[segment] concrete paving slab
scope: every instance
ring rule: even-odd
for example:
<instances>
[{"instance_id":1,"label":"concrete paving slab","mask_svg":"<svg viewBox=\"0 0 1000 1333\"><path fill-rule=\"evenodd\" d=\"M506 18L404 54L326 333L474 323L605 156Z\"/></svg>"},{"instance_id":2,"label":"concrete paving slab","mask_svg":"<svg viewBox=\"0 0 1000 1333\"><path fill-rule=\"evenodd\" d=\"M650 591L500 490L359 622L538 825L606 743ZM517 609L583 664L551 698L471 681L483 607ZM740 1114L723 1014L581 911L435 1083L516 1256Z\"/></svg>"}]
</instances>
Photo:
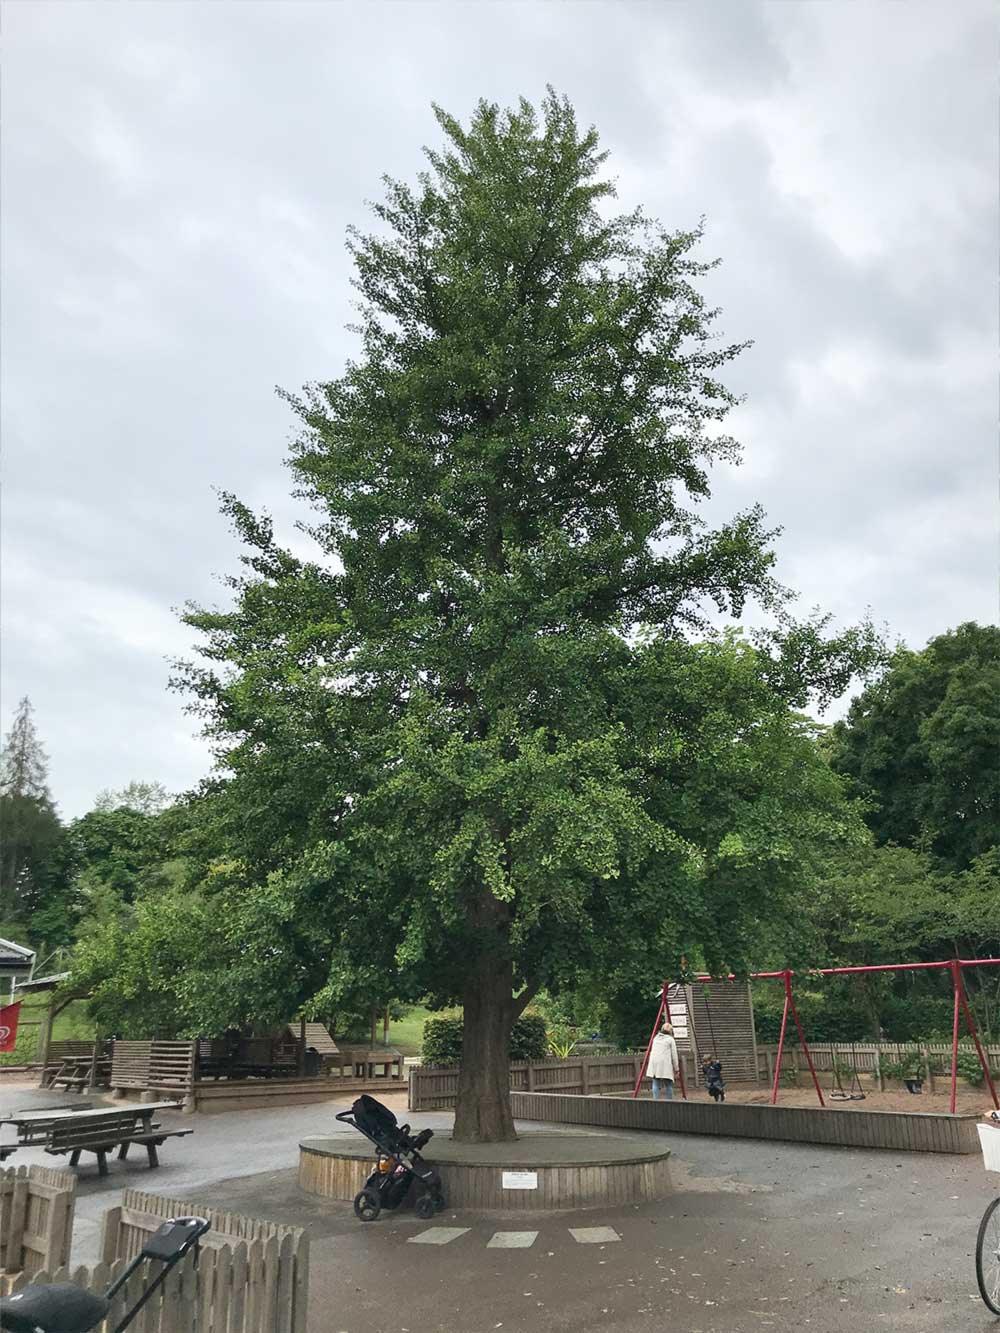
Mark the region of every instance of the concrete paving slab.
<instances>
[{"instance_id":1,"label":"concrete paving slab","mask_svg":"<svg viewBox=\"0 0 1000 1333\"><path fill-rule=\"evenodd\" d=\"M470 1228L466 1227L454 1227L440 1226L429 1229L414 1236L407 1237L409 1243L435 1245L446 1245L461 1236L467 1234Z\"/></svg>"},{"instance_id":2,"label":"concrete paving slab","mask_svg":"<svg viewBox=\"0 0 1000 1333\"><path fill-rule=\"evenodd\" d=\"M576 1242L583 1244L603 1244L620 1241L621 1237L612 1227L602 1226L603 1227L569 1228L570 1233Z\"/></svg>"},{"instance_id":3,"label":"concrete paving slab","mask_svg":"<svg viewBox=\"0 0 1000 1333\"><path fill-rule=\"evenodd\" d=\"M494 1233L487 1242L487 1248L515 1249L530 1248L538 1237L538 1231L505 1231Z\"/></svg>"}]
</instances>

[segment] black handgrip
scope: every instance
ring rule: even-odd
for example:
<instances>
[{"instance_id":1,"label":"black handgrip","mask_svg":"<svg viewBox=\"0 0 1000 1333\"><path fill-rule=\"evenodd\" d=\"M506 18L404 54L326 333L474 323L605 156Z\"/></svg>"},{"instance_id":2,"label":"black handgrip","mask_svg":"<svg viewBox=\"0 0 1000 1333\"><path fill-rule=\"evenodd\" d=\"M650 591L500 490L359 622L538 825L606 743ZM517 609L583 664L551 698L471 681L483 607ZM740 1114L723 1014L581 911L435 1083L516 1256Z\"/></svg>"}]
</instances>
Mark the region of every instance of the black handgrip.
<instances>
[{"instance_id":1,"label":"black handgrip","mask_svg":"<svg viewBox=\"0 0 1000 1333\"><path fill-rule=\"evenodd\" d=\"M158 1259L164 1262L171 1263L182 1257L197 1240L210 1229L210 1220L197 1216L186 1216L165 1221L157 1230L148 1237L142 1249L142 1253L145 1257Z\"/></svg>"}]
</instances>

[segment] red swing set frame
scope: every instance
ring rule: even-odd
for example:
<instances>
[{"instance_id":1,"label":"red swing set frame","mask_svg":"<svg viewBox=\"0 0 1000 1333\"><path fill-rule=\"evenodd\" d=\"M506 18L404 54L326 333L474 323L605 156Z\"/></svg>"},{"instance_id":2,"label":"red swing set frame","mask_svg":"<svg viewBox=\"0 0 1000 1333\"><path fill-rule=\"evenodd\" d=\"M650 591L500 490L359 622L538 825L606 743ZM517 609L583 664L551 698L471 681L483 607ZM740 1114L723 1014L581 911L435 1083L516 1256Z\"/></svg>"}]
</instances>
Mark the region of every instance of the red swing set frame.
<instances>
[{"instance_id":1,"label":"red swing set frame","mask_svg":"<svg viewBox=\"0 0 1000 1333\"><path fill-rule=\"evenodd\" d=\"M963 977L964 968L1000 966L1000 958L991 957L982 959L953 959L936 962L921 962L886 965L864 965L811 969L806 975L819 976L843 976L904 971L947 971L951 973L953 992L952 1056L950 1087L950 1113L955 1114L957 1094L957 1063L959 1040L960 1016L964 1016L967 1031L971 1036L995 1107L1000 1110L1000 1101L967 997ZM793 969L750 973L754 980L781 980L784 988L784 1002L770 1103L777 1104L782 1060L789 1013L794 1021L820 1105L826 1106L794 998L792 987ZM669 1015L668 994L669 982L663 982L660 1005L632 1096L637 1098L646 1071L653 1042L665 1012ZM687 1098L682 1059L679 1071L682 1097ZM699 982L719 980L707 974L698 974L692 980ZM725 980L736 980L735 974L728 974Z\"/></svg>"}]
</instances>

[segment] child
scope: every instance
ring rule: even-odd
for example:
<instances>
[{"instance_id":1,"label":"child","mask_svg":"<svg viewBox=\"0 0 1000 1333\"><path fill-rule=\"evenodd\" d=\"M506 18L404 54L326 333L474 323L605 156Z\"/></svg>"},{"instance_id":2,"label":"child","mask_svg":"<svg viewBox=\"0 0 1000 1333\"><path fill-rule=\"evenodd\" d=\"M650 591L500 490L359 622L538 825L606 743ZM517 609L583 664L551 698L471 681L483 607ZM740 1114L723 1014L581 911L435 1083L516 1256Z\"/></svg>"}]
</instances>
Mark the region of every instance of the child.
<instances>
[{"instance_id":1,"label":"child","mask_svg":"<svg viewBox=\"0 0 1000 1333\"><path fill-rule=\"evenodd\" d=\"M725 1087L722 1076L722 1063L713 1055L705 1055L702 1061L702 1070L707 1090L717 1103L725 1101Z\"/></svg>"}]
</instances>

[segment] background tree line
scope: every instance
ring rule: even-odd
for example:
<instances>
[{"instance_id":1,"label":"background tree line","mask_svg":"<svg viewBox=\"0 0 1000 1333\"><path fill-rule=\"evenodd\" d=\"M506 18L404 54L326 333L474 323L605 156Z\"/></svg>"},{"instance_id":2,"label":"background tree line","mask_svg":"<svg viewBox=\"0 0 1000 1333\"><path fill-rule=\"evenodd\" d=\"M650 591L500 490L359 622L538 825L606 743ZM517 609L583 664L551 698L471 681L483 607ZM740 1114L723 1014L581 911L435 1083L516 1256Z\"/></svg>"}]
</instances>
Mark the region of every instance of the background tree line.
<instances>
[{"instance_id":1,"label":"background tree line","mask_svg":"<svg viewBox=\"0 0 1000 1333\"><path fill-rule=\"evenodd\" d=\"M254 1021L297 1000L303 964L325 947L316 921L305 919L302 930L272 914L276 904L244 902L239 919L245 942L273 930L265 969L257 978L248 943L245 969L223 987L235 959L228 931L223 939L212 906L231 885L233 812L223 788L212 785L173 802L156 782L134 782L118 792L104 791L87 814L62 824L48 790L47 763L27 700L22 700L3 749L0 825L3 834L0 934L47 951L75 949L77 969L89 972L97 984L94 1012L104 1030L175 1035L203 1028L214 1012L227 1024L241 1002ZM871 963L1000 954L1000 838L998 832L1000 721L1000 630L968 623L932 640L922 651L899 649L875 681L859 694L844 721L809 735L817 757L847 781L869 834L826 860L795 921L765 923L757 966ZM867 1040L880 1031L899 1041L948 1032L951 999L940 977L900 976L797 983L798 1004L816 1040ZM650 1008L658 980L654 962L644 976L625 957L617 974L573 979L537 1000L553 1024L586 1035L599 1031L625 1045L640 1044L648 1034ZM390 999L376 959L352 975L351 1001L329 998L324 1016L342 1032L367 1033L370 1009ZM979 1021L994 1040L1000 1039L1000 983L986 971L966 976ZM778 989L755 985L755 1008L760 1039L774 1039L780 1014Z\"/></svg>"}]
</instances>

